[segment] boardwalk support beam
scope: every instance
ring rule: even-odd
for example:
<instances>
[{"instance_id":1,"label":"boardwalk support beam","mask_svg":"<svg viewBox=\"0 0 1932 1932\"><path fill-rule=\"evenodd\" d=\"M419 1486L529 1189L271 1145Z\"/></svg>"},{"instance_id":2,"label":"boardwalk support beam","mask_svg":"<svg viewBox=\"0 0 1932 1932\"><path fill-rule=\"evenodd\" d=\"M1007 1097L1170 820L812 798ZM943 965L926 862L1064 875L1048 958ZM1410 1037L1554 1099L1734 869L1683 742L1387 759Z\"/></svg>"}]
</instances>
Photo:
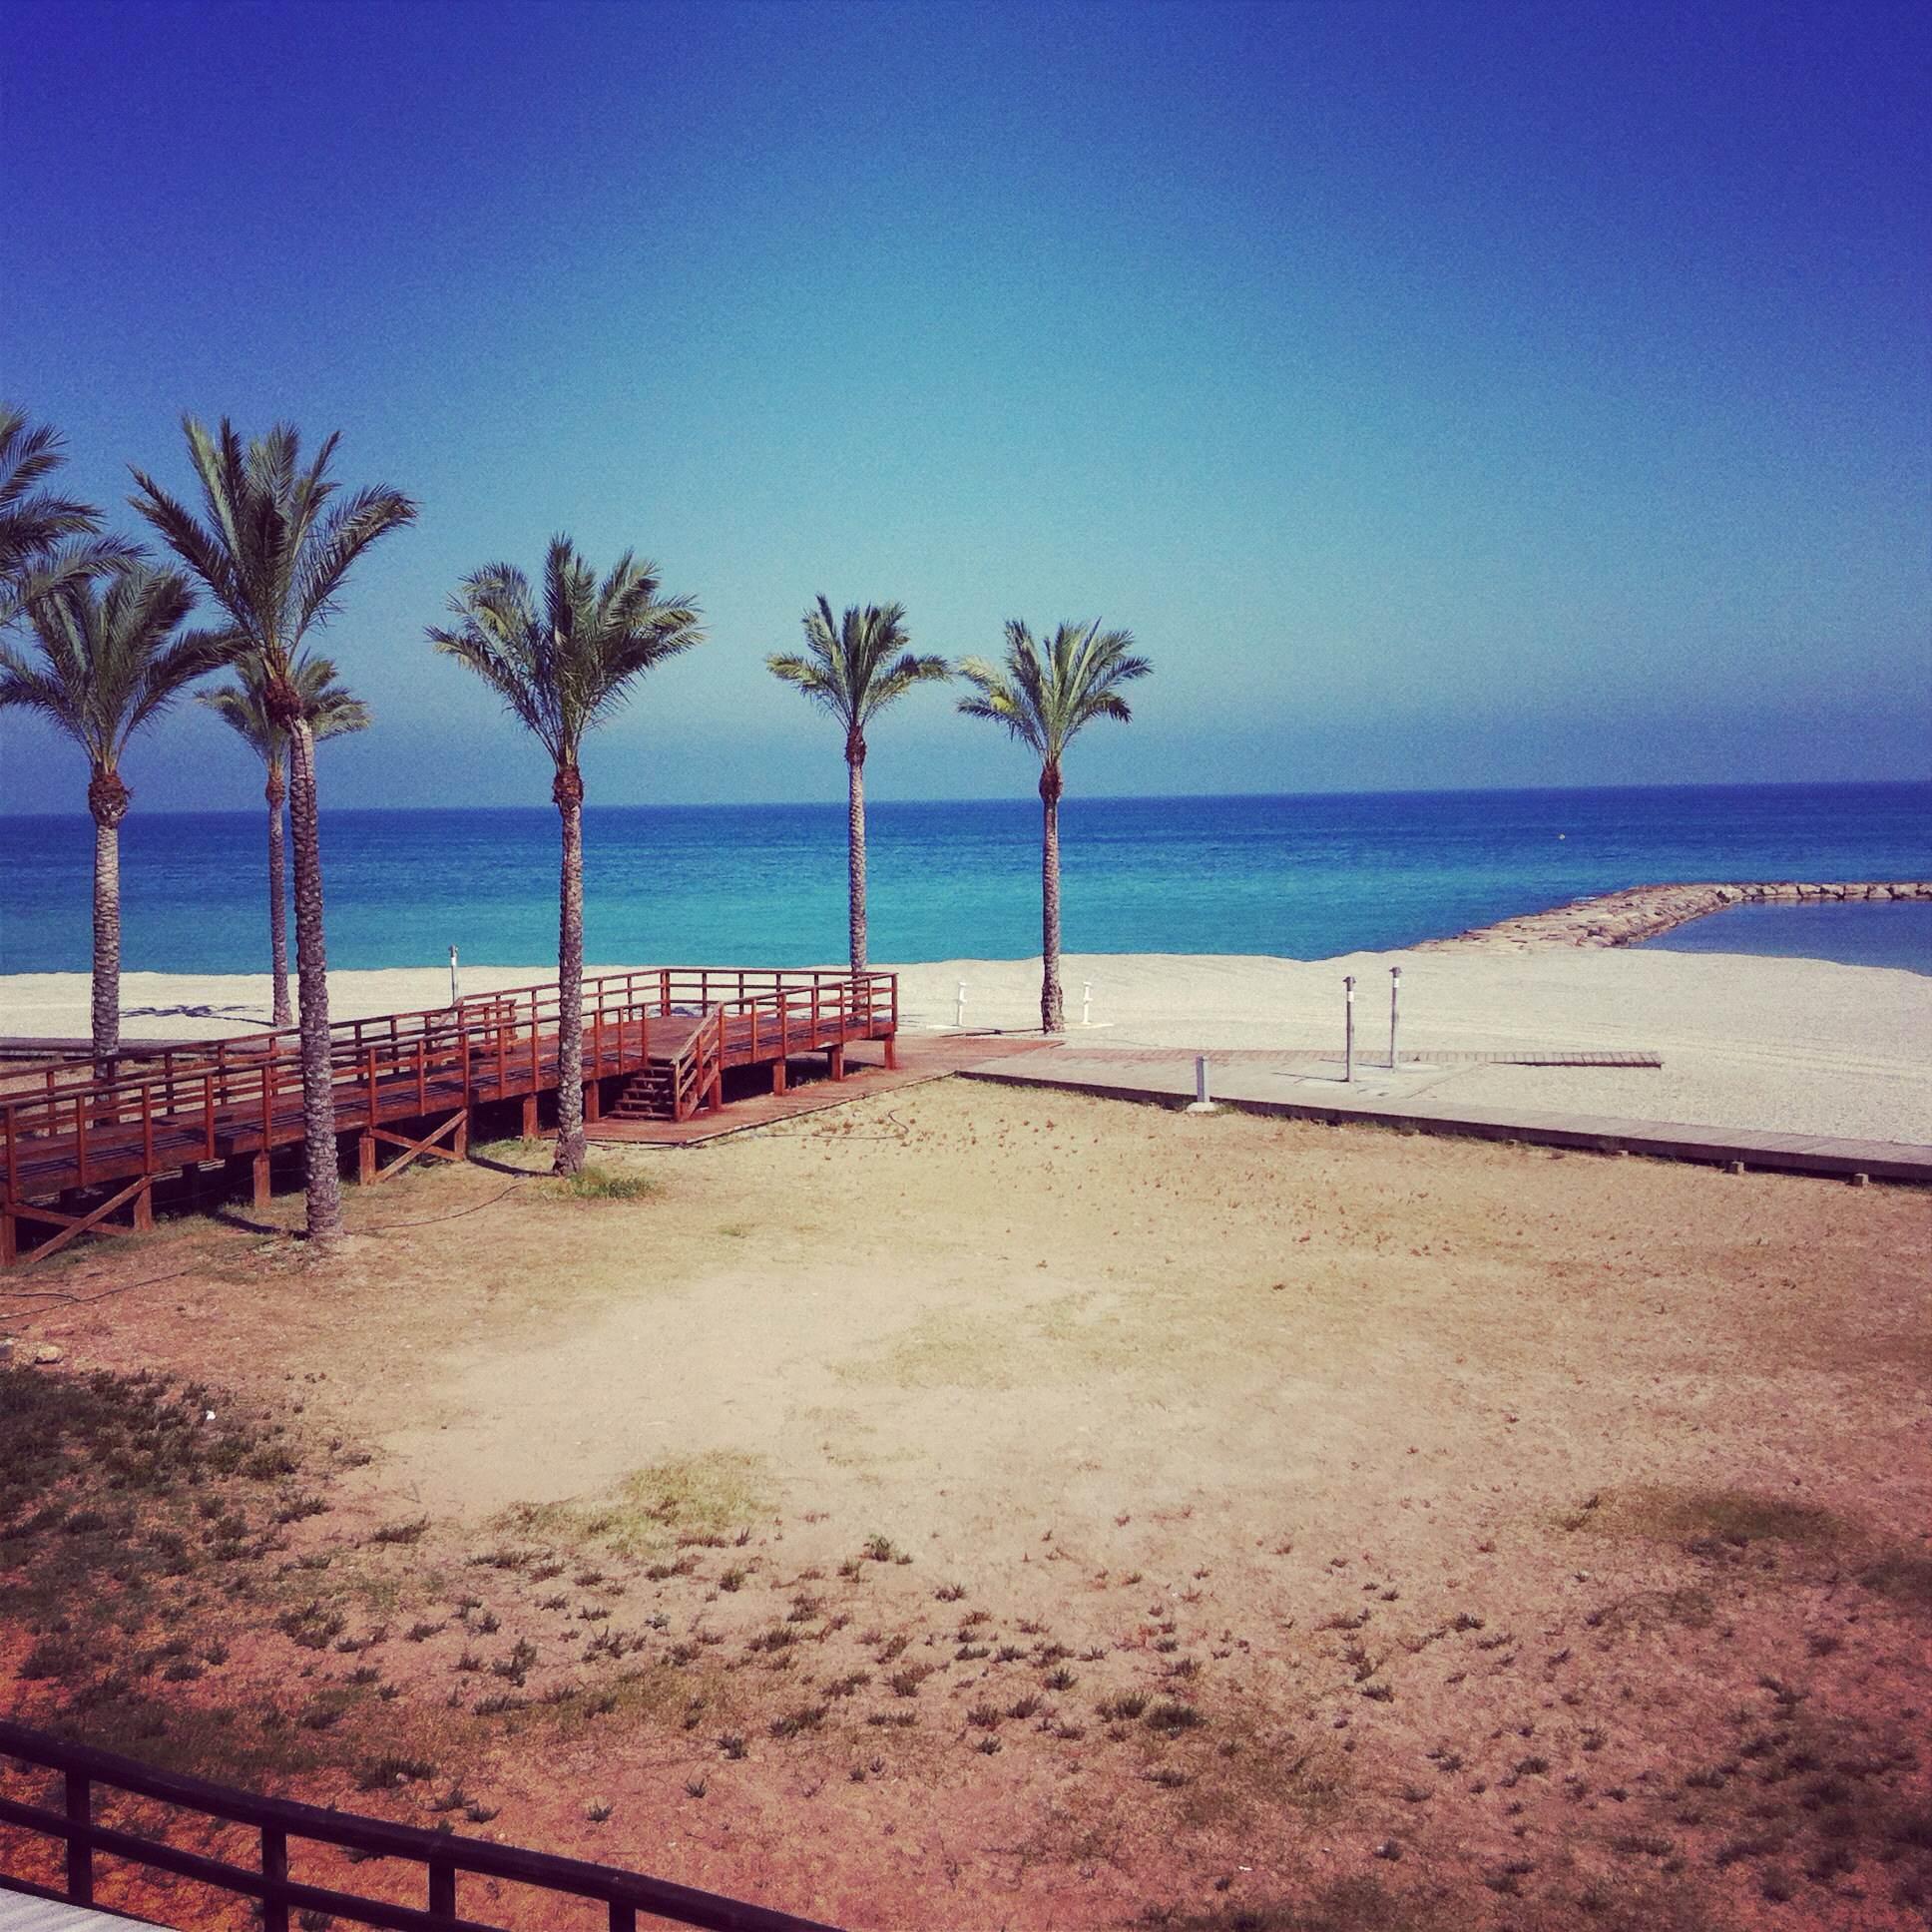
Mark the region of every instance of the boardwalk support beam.
<instances>
[{"instance_id":1,"label":"boardwalk support beam","mask_svg":"<svg viewBox=\"0 0 1932 1932\"><path fill-rule=\"evenodd\" d=\"M132 1231L143 1233L153 1231L152 1191L153 1177L143 1175L81 1215L72 1214L40 1205L0 1202L0 1266L30 1266L58 1251L82 1233L90 1231L123 1206L130 1206ZM62 1231L38 1245L20 1252L17 1222L26 1219L55 1226Z\"/></svg>"},{"instance_id":2,"label":"boardwalk support beam","mask_svg":"<svg viewBox=\"0 0 1932 1932\"><path fill-rule=\"evenodd\" d=\"M425 1138L416 1140L389 1129L378 1128L369 1131L365 1138L368 1143L382 1142L405 1151L378 1170L374 1169L374 1154L371 1146L369 1181L379 1184L421 1156L459 1164L468 1158L468 1111L458 1110ZM438 1145L450 1136L455 1137L450 1148Z\"/></svg>"}]
</instances>

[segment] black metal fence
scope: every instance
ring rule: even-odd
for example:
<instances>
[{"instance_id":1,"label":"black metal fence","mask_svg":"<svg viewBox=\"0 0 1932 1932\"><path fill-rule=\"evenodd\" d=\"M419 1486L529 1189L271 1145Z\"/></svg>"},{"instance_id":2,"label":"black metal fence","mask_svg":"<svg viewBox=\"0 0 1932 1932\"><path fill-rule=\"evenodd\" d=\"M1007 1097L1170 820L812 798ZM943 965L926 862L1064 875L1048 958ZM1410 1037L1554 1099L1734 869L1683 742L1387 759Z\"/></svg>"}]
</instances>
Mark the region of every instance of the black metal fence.
<instances>
[{"instance_id":1,"label":"black metal fence","mask_svg":"<svg viewBox=\"0 0 1932 1932\"><path fill-rule=\"evenodd\" d=\"M55 1772L62 1781L62 1807L49 1810L0 1795L0 1821L56 1839L65 1846L65 1889L56 1891L0 1870L0 1887L83 1904L94 1903L95 1859L99 1853L178 1875L258 1903L264 1932L288 1932L293 1911L324 1913L345 1924L408 1932L499 1932L486 1921L463 1916L458 1910L458 1876L466 1874L605 1905L610 1932L637 1932L641 1919L720 1932L833 1932L819 1922L604 1865L254 1794L173 1773L0 1719L0 1755ZM97 1821L94 1804L100 1790L136 1795L257 1832L260 1868L250 1869ZM424 1868L427 1903L421 1908L351 1894L289 1877L290 1840L330 1845L365 1858L400 1860Z\"/></svg>"}]
</instances>

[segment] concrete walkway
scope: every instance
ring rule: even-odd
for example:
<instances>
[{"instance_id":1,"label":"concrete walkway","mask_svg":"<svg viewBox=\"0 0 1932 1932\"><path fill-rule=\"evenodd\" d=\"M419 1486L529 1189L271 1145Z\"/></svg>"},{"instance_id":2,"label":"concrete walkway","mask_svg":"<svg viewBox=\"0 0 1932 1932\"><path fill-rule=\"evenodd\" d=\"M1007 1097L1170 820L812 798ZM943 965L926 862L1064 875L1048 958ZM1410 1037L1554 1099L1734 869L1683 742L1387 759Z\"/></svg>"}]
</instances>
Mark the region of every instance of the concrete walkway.
<instances>
[{"instance_id":1,"label":"concrete walkway","mask_svg":"<svg viewBox=\"0 0 1932 1932\"><path fill-rule=\"evenodd\" d=\"M1612 1153L1619 1152L1754 1170L1932 1185L1932 1148L1909 1144L1781 1134L1577 1114L1488 1109L1460 1103L1441 1091L1462 1067L1405 1058L1396 1070L1357 1061L1353 1083L1344 1083L1339 1058L1250 1052L1208 1056L1211 1099L1274 1117L1387 1128ZM1185 1104L1195 1099L1195 1055L1149 1051L1117 1053L1043 1046L1039 1052L963 1067L964 1076L1002 1085L1038 1087L1167 1105Z\"/></svg>"},{"instance_id":2,"label":"concrete walkway","mask_svg":"<svg viewBox=\"0 0 1932 1932\"><path fill-rule=\"evenodd\" d=\"M129 1927L151 1923L63 1901L10 1891L0 1880L0 1932L126 1932Z\"/></svg>"}]
</instances>

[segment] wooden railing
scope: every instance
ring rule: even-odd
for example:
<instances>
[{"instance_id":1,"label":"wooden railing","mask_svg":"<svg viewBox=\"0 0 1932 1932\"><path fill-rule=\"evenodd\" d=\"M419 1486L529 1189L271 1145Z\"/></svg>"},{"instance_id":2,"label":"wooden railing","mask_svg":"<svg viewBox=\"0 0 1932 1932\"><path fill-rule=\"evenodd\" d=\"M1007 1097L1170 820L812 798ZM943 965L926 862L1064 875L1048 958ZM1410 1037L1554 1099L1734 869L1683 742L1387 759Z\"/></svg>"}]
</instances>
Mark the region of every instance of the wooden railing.
<instances>
[{"instance_id":1,"label":"wooden railing","mask_svg":"<svg viewBox=\"0 0 1932 1932\"><path fill-rule=\"evenodd\" d=\"M494 1932L488 1923L458 1914L458 1877L464 1873L605 1905L610 1932L635 1932L641 1914L673 1924L728 1932L832 1932L816 1921L592 1862L262 1796L172 1773L0 1719L0 1755L57 1773L63 1785L59 1810L36 1806L0 1794L0 1821L57 1840L64 1846L64 1889L55 1890L0 1872L0 1886L82 1904L93 1904L97 1853L166 1871L258 1903L263 1932L288 1932L293 1911L326 1914L343 1923L400 1932ZM258 1870L102 1823L96 1816L97 1794L103 1790L146 1798L259 1834ZM423 1869L426 1904L420 1908L343 1892L289 1876L290 1840L333 1846L361 1857L400 1860Z\"/></svg>"},{"instance_id":2,"label":"wooden railing","mask_svg":"<svg viewBox=\"0 0 1932 1932\"><path fill-rule=\"evenodd\" d=\"M237 1127L274 1139L277 1109L299 1103L299 1030L286 1030L146 1052L137 1066L103 1081L84 1057L69 1062L71 1082L56 1068L44 1070L40 1091L0 1098L0 1180L9 1199L25 1199L33 1186L20 1165L30 1143L42 1157L57 1149L72 1171L62 1185L86 1186L141 1162L143 1172L218 1157L218 1138ZM588 1076L642 1065L652 1057L652 1024L682 1014L722 1014L715 1048L704 1027L679 1056L680 1083L701 1098L719 1067L824 1046L828 1024L841 1041L897 1031L897 978L891 973L732 968L659 968L601 975L583 982L582 1009ZM467 1106L474 1082L485 1081L491 1098L537 1091L555 1083L554 1055L561 1010L558 984L547 982L473 996L456 1005L340 1022L330 1027L329 1059L339 1124L406 1115L411 1086L426 1108L430 1084L458 1081ZM91 1146L114 1148L114 1159L90 1158ZM156 1132L165 1130L169 1146L157 1156Z\"/></svg>"}]
</instances>

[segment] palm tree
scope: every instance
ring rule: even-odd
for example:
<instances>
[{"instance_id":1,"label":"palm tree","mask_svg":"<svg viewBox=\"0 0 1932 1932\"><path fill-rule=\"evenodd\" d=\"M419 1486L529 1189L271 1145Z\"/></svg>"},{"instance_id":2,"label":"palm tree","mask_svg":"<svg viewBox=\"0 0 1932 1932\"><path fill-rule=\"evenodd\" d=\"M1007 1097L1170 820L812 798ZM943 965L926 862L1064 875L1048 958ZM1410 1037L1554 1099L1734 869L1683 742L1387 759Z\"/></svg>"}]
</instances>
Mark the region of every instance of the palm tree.
<instances>
[{"instance_id":1,"label":"palm tree","mask_svg":"<svg viewBox=\"0 0 1932 1932\"><path fill-rule=\"evenodd\" d=\"M771 673L829 712L844 730L848 781L849 959L854 975L865 970L867 946L866 861L863 767L868 747L864 730L877 714L917 684L945 680L951 674L943 657L918 657L909 652L903 605L848 607L836 624L823 594L802 619L807 648L805 655L773 654L765 660Z\"/></svg>"},{"instance_id":2,"label":"palm tree","mask_svg":"<svg viewBox=\"0 0 1932 1932\"><path fill-rule=\"evenodd\" d=\"M200 701L233 727L264 762L267 776L263 793L268 807L268 881L272 992L272 1026L280 1030L291 1025L287 970L284 814L286 736L269 716L259 667L251 663L241 667L237 683L200 695ZM364 729L372 723L368 707L336 682L336 667L326 658L314 656L296 665L293 678L315 742Z\"/></svg>"},{"instance_id":3,"label":"palm tree","mask_svg":"<svg viewBox=\"0 0 1932 1932\"><path fill-rule=\"evenodd\" d=\"M88 804L96 825L93 918L92 1046L96 1061L108 1067L118 1051L121 934L118 835L133 796L118 766L133 733L159 716L188 683L229 662L235 646L225 633L176 634L194 605L194 592L184 575L134 564L113 571L102 586L82 576L33 598L26 610L40 663L0 643L0 711L14 706L37 713L78 744L90 759Z\"/></svg>"},{"instance_id":4,"label":"palm tree","mask_svg":"<svg viewBox=\"0 0 1932 1932\"><path fill-rule=\"evenodd\" d=\"M1058 808L1064 790L1062 767L1066 748L1083 725L1097 717L1129 722L1132 713L1119 688L1150 673L1151 663L1133 655L1134 639L1128 631L1101 632L1098 620L1089 627L1062 623L1043 652L1022 622L1009 621L1005 628L1007 651L1001 666L971 658L960 665L960 675L977 689L977 695L960 701L960 712L999 723L1034 751L1042 763L1038 789L1043 803L1043 979L1041 1009L1044 1032L1059 1032L1065 1024L1060 976L1060 903Z\"/></svg>"},{"instance_id":5,"label":"palm tree","mask_svg":"<svg viewBox=\"0 0 1932 1932\"><path fill-rule=\"evenodd\" d=\"M626 551L601 583L566 535L553 537L545 564L541 613L527 578L510 565L492 564L465 579L448 602L459 628L428 630L429 641L480 677L542 744L554 765L552 797L561 814L562 857L560 882L558 1132L554 1169L560 1176L577 1174L585 1162L582 1061L583 878L581 740L623 704L635 679L704 640L700 612L690 602L661 600L658 568Z\"/></svg>"},{"instance_id":6,"label":"palm tree","mask_svg":"<svg viewBox=\"0 0 1932 1932\"><path fill-rule=\"evenodd\" d=\"M343 1229L334 1120L313 735L296 680L305 636L335 612L341 587L354 563L380 538L415 521L415 504L387 485L367 486L333 503L338 487L326 474L339 437L329 435L306 468L301 464L298 431L283 423L244 446L227 418L213 435L191 416L183 426L204 499L205 521L137 469L135 505L204 585L232 624L259 677L268 717L288 741L290 819L294 849L296 949L303 1100L307 1234L323 1246L338 1239Z\"/></svg>"},{"instance_id":7,"label":"palm tree","mask_svg":"<svg viewBox=\"0 0 1932 1932\"><path fill-rule=\"evenodd\" d=\"M100 513L89 505L37 488L65 459L61 438L50 426L30 426L22 410L0 402L0 629L19 618L30 595L47 595L72 579L135 560L136 549L118 538L99 538Z\"/></svg>"}]
</instances>

